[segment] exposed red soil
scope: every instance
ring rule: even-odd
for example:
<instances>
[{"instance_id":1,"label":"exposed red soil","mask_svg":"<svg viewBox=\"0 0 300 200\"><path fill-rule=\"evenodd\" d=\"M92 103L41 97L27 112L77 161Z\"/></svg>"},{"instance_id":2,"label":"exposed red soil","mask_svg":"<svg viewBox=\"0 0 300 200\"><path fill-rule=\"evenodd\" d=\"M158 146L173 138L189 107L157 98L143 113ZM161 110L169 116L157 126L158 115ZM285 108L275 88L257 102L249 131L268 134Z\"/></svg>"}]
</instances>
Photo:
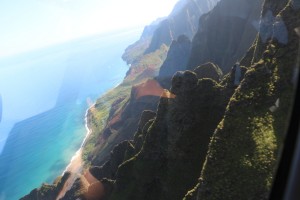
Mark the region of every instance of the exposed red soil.
<instances>
[{"instance_id":1,"label":"exposed red soil","mask_svg":"<svg viewBox=\"0 0 300 200\"><path fill-rule=\"evenodd\" d=\"M121 110L109 121L108 126L112 126L119 121L120 121L121 118L122 110Z\"/></svg>"},{"instance_id":2,"label":"exposed red soil","mask_svg":"<svg viewBox=\"0 0 300 200\"><path fill-rule=\"evenodd\" d=\"M85 195L86 199L89 200L100 200L104 195L104 189L103 184L94 177L89 171L90 170L86 170L84 174L84 176L88 182L89 184L88 191Z\"/></svg>"},{"instance_id":3,"label":"exposed red soil","mask_svg":"<svg viewBox=\"0 0 300 200\"><path fill-rule=\"evenodd\" d=\"M133 88L134 92L134 98L137 99L138 99L144 96L161 96L167 98L173 98L176 96L172 94L167 90L163 89L156 80L152 80L150 79L145 82L138 85Z\"/></svg>"}]
</instances>

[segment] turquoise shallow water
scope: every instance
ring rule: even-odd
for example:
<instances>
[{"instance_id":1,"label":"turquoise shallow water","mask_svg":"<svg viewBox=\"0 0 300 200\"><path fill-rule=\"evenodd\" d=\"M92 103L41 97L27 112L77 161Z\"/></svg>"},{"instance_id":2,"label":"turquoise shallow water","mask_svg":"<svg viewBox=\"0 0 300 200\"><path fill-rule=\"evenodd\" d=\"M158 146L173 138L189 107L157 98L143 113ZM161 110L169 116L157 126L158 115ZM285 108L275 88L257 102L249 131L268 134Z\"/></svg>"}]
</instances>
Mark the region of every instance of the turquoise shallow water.
<instances>
[{"instance_id":1,"label":"turquoise shallow water","mask_svg":"<svg viewBox=\"0 0 300 200\"><path fill-rule=\"evenodd\" d=\"M51 47L6 59L0 59L0 94L2 98L3 106L2 121L0 125L2 145L2 152L0 156L0 200L15 200L30 192L33 188L38 187L44 182L52 183L55 177L61 175L75 153L79 148L86 134L84 117L89 102L93 102L96 98L109 89L121 82L127 70L126 64L120 59L125 48L137 39L141 29L131 31L91 37Z\"/></svg>"}]
</instances>

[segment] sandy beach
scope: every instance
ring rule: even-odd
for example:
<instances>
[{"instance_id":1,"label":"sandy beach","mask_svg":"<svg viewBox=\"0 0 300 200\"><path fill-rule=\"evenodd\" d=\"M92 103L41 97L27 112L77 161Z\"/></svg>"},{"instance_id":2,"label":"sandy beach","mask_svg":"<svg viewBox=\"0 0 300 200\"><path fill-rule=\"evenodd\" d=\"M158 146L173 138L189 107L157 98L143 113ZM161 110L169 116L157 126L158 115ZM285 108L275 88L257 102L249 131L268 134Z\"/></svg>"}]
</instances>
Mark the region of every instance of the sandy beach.
<instances>
[{"instance_id":1,"label":"sandy beach","mask_svg":"<svg viewBox=\"0 0 300 200\"><path fill-rule=\"evenodd\" d=\"M88 126L88 120L87 118L89 110L95 105L93 104L86 110L85 115L85 121L86 135L82 143L80 148L75 154L72 158L69 164L64 171L62 175L67 171L72 173L72 174L68 179L65 184L64 187L58 196L57 199L58 200L64 196L67 191L71 188L75 180L81 175L83 175L85 177L89 184L92 184L99 181L90 174L88 170L85 170L85 172L83 166L84 164L82 158L82 149L85 143L91 132L91 131Z\"/></svg>"},{"instance_id":2,"label":"sandy beach","mask_svg":"<svg viewBox=\"0 0 300 200\"><path fill-rule=\"evenodd\" d=\"M82 151L82 149L86 142L88 138L91 133L91 131L88 126L88 114L89 110L96 104L92 104L88 101L86 102L90 105L88 109L86 110L85 115L85 121L86 135L79 149L71 159L70 163L69 164L64 171L63 174L67 171L74 173L80 173L81 175L83 168Z\"/></svg>"}]
</instances>

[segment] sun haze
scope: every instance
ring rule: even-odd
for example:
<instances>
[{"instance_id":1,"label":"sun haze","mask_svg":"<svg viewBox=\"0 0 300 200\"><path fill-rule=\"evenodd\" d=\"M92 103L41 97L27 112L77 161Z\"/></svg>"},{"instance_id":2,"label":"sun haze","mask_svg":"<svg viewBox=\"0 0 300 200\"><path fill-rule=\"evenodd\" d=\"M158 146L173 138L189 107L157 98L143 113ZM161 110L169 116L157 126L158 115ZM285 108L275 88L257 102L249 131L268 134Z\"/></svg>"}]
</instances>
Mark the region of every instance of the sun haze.
<instances>
[{"instance_id":1,"label":"sun haze","mask_svg":"<svg viewBox=\"0 0 300 200\"><path fill-rule=\"evenodd\" d=\"M172 8L178 0L154 0L150 1L142 0L51 0L4 0L0 2L0 25L1 29L0 36L0 57L18 53L38 48L52 44L59 43L72 39L95 34L131 27L143 26L149 23L159 17L165 16L169 14Z\"/></svg>"}]
</instances>

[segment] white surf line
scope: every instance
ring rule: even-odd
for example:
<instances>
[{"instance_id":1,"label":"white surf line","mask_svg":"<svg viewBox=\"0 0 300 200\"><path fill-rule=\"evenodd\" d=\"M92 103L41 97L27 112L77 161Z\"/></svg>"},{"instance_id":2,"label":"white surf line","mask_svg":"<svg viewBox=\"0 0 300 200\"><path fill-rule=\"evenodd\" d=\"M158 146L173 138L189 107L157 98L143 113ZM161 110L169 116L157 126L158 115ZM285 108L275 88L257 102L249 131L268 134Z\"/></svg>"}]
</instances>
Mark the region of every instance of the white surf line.
<instances>
[{"instance_id":1,"label":"white surf line","mask_svg":"<svg viewBox=\"0 0 300 200\"><path fill-rule=\"evenodd\" d=\"M68 171L68 168L70 168L75 160L79 157L77 156L81 156L83 146L84 146L88 138L92 131L89 129L88 124L88 114L89 110L96 104L94 104L88 108L85 113L85 121L86 135L80 147L76 152L75 154L71 159L71 160L63 172L62 175L64 175L64 173Z\"/></svg>"},{"instance_id":2,"label":"white surf line","mask_svg":"<svg viewBox=\"0 0 300 200\"><path fill-rule=\"evenodd\" d=\"M86 110L85 115L85 124L86 132L87 132L85 137L80 147L76 152L75 154L71 159L71 160L65 169L62 174L63 177L64 173L68 171L68 167L69 168L71 167L73 162L79 157L77 156L81 156L83 146L84 146L86 142L92 131L89 129L88 124L88 113L91 108L95 106L96 103L93 104ZM122 84L120 83L117 84L112 88L102 95L100 96L103 96L120 85Z\"/></svg>"}]
</instances>

